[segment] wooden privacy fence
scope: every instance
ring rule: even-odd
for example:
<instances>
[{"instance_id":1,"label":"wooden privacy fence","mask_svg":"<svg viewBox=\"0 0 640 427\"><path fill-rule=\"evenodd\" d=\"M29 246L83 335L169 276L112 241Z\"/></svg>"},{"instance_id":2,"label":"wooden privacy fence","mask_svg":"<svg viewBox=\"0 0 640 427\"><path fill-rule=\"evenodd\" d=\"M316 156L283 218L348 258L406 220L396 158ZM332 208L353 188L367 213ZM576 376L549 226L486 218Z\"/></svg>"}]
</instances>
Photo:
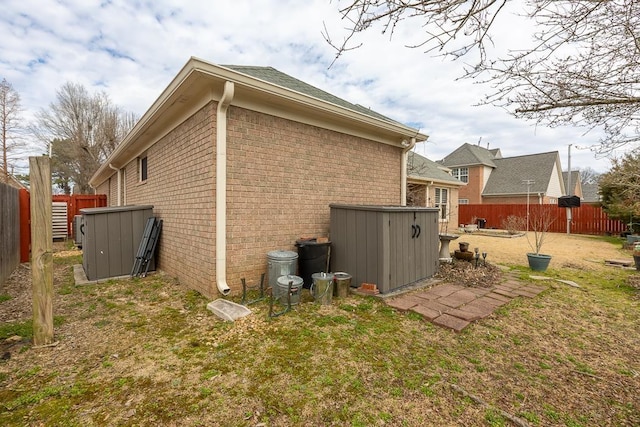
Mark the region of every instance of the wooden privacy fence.
<instances>
[{"instance_id":1,"label":"wooden privacy fence","mask_svg":"<svg viewBox=\"0 0 640 427\"><path fill-rule=\"evenodd\" d=\"M72 224L74 216L80 214L80 210L86 208L107 207L107 196L103 194L97 195L53 195L53 202L67 202L67 236L71 236L72 230Z\"/></svg>"},{"instance_id":2,"label":"wooden privacy fence","mask_svg":"<svg viewBox=\"0 0 640 427\"><path fill-rule=\"evenodd\" d=\"M600 206L582 203L580 207L572 209L571 233L580 234L600 235L611 234L615 235L627 230L626 224L622 221L610 219ZM512 215L523 218L527 218L527 204L460 204L459 209L459 224L477 224L477 218L486 220L485 228L493 228L502 229L504 220ZM540 209L541 205L552 210L552 215L555 219L549 231L563 233L567 232L567 209L558 207L554 205L543 205L529 204L530 216L535 209Z\"/></svg>"},{"instance_id":3,"label":"wooden privacy fence","mask_svg":"<svg viewBox=\"0 0 640 427\"><path fill-rule=\"evenodd\" d=\"M0 289L5 281L18 265L20 260L20 244L19 199L19 193L17 189L6 184L0 182L0 282Z\"/></svg>"},{"instance_id":4,"label":"wooden privacy fence","mask_svg":"<svg viewBox=\"0 0 640 427\"><path fill-rule=\"evenodd\" d=\"M71 226L74 216L80 214L80 210L86 208L103 207L107 206L107 196L103 194L98 195L52 195L52 202L67 202L67 236L71 236ZM25 262L29 261L30 248L31 242L30 237L30 196L27 190L21 189L19 200L20 210L20 262Z\"/></svg>"}]
</instances>

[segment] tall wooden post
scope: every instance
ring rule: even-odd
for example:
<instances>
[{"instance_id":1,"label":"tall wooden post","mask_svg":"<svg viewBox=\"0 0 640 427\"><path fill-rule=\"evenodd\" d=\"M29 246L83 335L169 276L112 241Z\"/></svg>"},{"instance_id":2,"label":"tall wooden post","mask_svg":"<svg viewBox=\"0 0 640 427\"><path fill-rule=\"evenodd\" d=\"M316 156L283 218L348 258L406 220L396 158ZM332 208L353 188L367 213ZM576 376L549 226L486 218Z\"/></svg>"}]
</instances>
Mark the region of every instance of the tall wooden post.
<instances>
[{"instance_id":1,"label":"tall wooden post","mask_svg":"<svg viewBox=\"0 0 640 427\"><path fill-rule=\"evenodd\" d=\"M50 158L45 156L29 158L31 195L30 208L31 214L32 276L33 302L33 332L35 345L45 345L53 343L53 272L52 235L52 194Z\"/></svg>"}]
</instances>

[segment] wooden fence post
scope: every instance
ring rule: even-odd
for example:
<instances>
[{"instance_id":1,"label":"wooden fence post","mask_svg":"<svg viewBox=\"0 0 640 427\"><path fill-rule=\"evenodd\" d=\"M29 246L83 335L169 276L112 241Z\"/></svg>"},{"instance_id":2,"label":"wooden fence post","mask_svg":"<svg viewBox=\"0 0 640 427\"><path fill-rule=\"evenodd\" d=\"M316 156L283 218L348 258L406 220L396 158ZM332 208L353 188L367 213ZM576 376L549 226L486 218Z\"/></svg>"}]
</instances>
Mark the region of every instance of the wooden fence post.
<instances>
[{"instance_id":1,"label":"wooden fence post","mask_svg":"<svg viewBox=\"0 0 640 427\"><path fill-rule=\"evenodd\" d=\"M30 199L31 211L32 272L33 303L33 325L34 345L45 345L53 343L53 272L52 235L52 203L51 170L49 157L29 157L30 173L31 201Z\"/></svg>"}]
</instances>

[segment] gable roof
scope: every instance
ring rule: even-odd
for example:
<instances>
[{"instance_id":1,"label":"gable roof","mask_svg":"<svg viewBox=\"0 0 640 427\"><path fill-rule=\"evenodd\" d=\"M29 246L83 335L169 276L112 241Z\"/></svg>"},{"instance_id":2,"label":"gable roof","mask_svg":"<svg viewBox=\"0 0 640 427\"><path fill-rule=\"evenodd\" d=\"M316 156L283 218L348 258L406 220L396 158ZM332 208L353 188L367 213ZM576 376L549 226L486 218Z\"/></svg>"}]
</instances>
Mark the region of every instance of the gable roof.
<instances>
[{"instance_id":1,"label":"gable roof","mask_svg":"<svg viewBox=\"0 0 640 427\"><path fill-rule=\"evenodd\" d=\"M286 74L272 67L231 65L221 65L221 66L256 78L315 98L370 116L374 118L387 121L398 124L398 122L391 119L370 109L357 104L353 104L347 101Z\"/></svg>"},{"instance_id":2,"label":"gable roof","mask_svg":"<svg viewBox=\"0 0 640 427\"><path fill-rule=\"evenodd\" d=\"M443 166L424 157L412 151L408 152L407 167L407 177L416 180L425 181L456 186L463 186L467 184L462 182L445 171Z\"/></svg>"},{"instance_id":3,"label":"gable roof","mask_svg":"<svg viewBox=\"0 0 640 427\"><path fill-rule=\"evenodd\" d=\"M571 185L572 189L569 189L569 181L568 183L569 175L569 171L562 171L562 176L565 189L565 194L568 196L571 190L571 195L576 195L576 188L580 187L582 189L580 185L580 174L578 170L574 171L571 171Z\"/></svg>"},{"instance_id":4,"label":"gable roof","mask_svg":"<svg viewBox=\"0 0 640 427\"><path fill-rule=\"evenodd\" d=\"M90 185L95 188L181 123L211 102L216 102L221 99L226 83L233 83L234 93L231 105L347 134L398 147L405 147L408 141L415 138L416 142L424 141L429 137L415 129L397 122L363 107L350 103L269 67L220 66L192 56L147 111L91 178Z\"/></svg>"},{"instance_id":5,"label":"gable roof","mask_svg":"<svg viewBox=\"0 0 640 427\"><path fill-rule=\"evenodd\" d=\"M468 143L465 143L459 147L439 162L449 168L479 165L483 165L491 167L496 167L494 160L498 159L502 157L499 149L490 150L479 146L480 145L472 145Z\"/></svg>"},{"instance_id":6,"label":"gable roof","mask_svg":"<svg viewBox=\"0 0 640 427\"><path fill-rule=\"evenodd\" d=\"M586 203L593 203L601 201L601 197L599 193L599 184L595 183L596 184L590 184L584 183L586 184L582 184L582 190L583 196L582 200Z\"/></svg>"},{"instance_id":7,"label":"gable roof","mask_svg":"<svg viewBox=\"0 0 640 427\"><path fill-rule=\"evenodd\" d=\"M529 188L529 193L546 193L555 169L559 174L559 152L551 152L527 155L498 159L494 159L495 167L488 179L482 195L485 196L509 195L516 194L520 195L527 193L527 184L523 181L528 180L534 181Z\"/></svg>"}]
</instances>

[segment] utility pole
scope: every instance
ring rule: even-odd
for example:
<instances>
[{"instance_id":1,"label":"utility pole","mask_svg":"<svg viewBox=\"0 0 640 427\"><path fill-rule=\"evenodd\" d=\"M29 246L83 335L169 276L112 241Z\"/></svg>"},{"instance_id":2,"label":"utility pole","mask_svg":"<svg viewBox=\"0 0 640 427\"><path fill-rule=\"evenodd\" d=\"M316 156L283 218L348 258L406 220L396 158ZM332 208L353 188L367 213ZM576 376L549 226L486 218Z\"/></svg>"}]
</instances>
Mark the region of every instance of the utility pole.
<instances>
[{"instance_id":1,"label":"utility pole","mask_svg":"<svg viewBox=\"0 0 640 427\"><path fill-rule=\"evenodd\" d=\"M571 169L571 148L572 144L568 144L568 178L567 182L568 186L567 193L568 196L572 196L573 190L572 192ZM567 222L566 233L571 234L572 209L572 208L567 206L566 210L567 216Z\"/></svg>"},{"instance_id":2,"label":"utility pole","mask_svg":"<svg viewBox=\"0 0 640 427\"><path fill-rule=\"evenodd\" d=\"M526 230L528 233L529 225L529 216L530 196L530 186L535 183L535 181L530 179L526 179L526 180L521 181L527 185L527 215L526 222L527 222L526 226Z\"/></svg>"}]
</instances>

